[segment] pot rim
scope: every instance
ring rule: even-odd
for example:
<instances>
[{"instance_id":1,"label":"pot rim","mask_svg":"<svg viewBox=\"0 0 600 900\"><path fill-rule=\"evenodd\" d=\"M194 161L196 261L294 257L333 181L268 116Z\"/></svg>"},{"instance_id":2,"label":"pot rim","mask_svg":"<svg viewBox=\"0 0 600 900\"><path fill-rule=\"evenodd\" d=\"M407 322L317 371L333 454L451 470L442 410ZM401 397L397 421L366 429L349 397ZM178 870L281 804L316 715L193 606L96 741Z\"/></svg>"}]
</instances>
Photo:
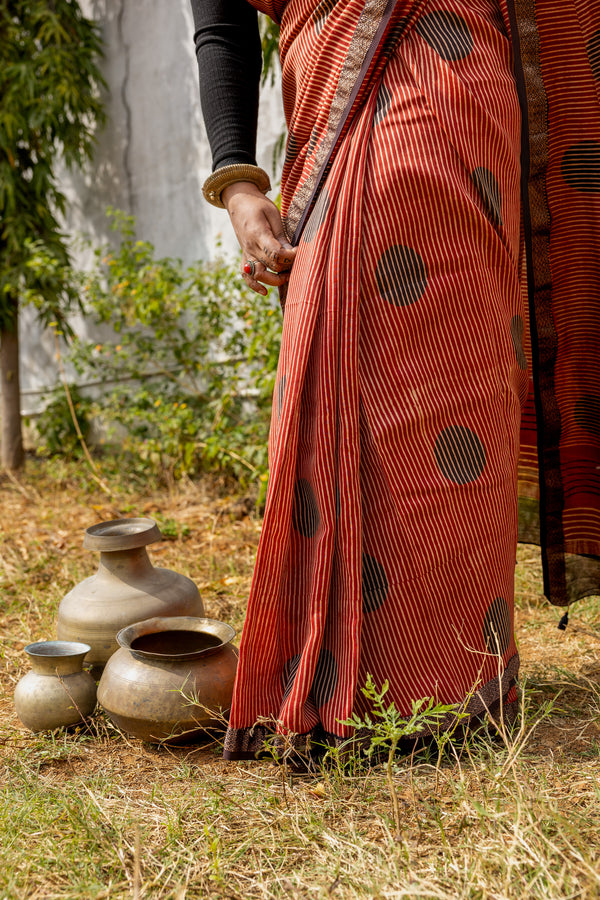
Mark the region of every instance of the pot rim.
<instances>
[{"instance_id":1,"label":"pot rim","mask_svg":"<svg viewBox=\"0 0 600 900\"><path fill-rule=\"evenodd\" d=\"M135 657L154 661L169 660L187 661L196 659L213 654L219 651L235 637L235 629L227 623L212 618L189 616L175 616L173 617L155 617L130 624L119 631L116 636L119 646L129 652ZM131 644L136 638L151 634L156 634L164 631L194 631L211 635L220 639L220 644L187 653L160 653L132 648Z\"/></svg>"},{"instance_id":2,"label":"pot rim","mask_svg":"<svg viewBox=\"0 0 600 900\"><path fill-rule=\"evenodd\" d=\"M53 640L43 641L32 642L23 649L30 657L45 658L62 658L79 656L80 655L85 656L91 649L90 645L82 642L74 641Z\"/></svg>"},{"instance_id":3,"label":"pot rim","mask_svg":"<svg viewBox=\"0 0 600 900\"><path fill-rule=\"evenodd\" d=\"M140 548L162 539L162 534L157 524L151 517L125 517L101 522L87 528L84 535L83 548L103 552L119 551Z\"/></svg>"}]
</instances>

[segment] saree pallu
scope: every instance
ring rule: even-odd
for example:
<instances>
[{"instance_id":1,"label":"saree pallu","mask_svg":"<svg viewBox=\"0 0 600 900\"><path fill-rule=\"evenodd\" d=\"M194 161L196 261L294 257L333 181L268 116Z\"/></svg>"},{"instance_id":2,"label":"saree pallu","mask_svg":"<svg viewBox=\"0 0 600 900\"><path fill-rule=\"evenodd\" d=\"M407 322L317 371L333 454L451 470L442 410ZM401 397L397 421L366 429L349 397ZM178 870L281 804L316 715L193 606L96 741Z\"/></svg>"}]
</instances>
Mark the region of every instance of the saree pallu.
<instances>
[{"instance_id":1,"label":"saree pallu","mask_svg":"<svg viewBox=\"0 0 600 900\"><path fill-rule=\"evenodd\" d=\"M521 217L522 157L527 180L541 175L522 147L521 114L513 70L514 10L495 0L435 0L393 3L382 0L292 0L254 5L280 19L284 101L289 134L282 189L284 218L299 247L287 293L270 441L270 478L265 517L244 631L225 752L228 758L251 757L262 750L268 733L277 732L284 747L306 751L316 744L343 742L353 732L346 720L369 709L361 689L369 676L404 715L421 697L456 706L470 715L507 715L514 704L518 657L513 632L513 587L518 524L516 483L521 444L531 513L537 484L536 456L528 451L537 434L531 411L536 401L538 417L557 400L554 388L534 394L531 376L545 347L535 314L529 342L526 265L529 256L529 288L548 287L544 266L533 272L532 251L547 250L547 201ZM520 92L531 91L540 66L523 65ZM520 440L522 409L529 442ZM584 426L596 423L587 412L579 417ZM539 57L539 43L524 49Z\"/></svg>"}]
</instances>

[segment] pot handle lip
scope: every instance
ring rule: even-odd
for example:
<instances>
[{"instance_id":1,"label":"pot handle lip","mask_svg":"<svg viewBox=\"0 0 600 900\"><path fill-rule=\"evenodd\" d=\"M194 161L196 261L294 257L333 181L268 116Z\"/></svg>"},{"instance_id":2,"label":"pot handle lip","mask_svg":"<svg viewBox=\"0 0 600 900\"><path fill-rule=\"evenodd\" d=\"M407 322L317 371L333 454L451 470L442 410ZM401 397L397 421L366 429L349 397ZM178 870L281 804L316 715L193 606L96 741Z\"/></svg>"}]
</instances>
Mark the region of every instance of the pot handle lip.
<instances>
[{"instance_id":1,"label":"pot handle lip","mask_svg":"<svg viewBox=\"0 0 600 900\"><path fill-rule=\"evenodd\" d=\"M162 534L156 522L148 517L130 517L111 520L96 524L87 528L84 535L83 545L85 549L95 550L103 552L126 550L139 548L162 539Z\"/></svg>"},{"instance_id":2,"label":"pot handle lip","mask_svg":"<svg viewBox=\"0 0 600 900\"><path fill-rule=\"evenodd\" d=\"M171 617L156 617L131 624L121 629L116 635L116 639L119 646L138 658L157 661L169 657L184 661L195 659L213 654L220 650L231 642L236 634L235 629L227 623L218 620L205 617L175 616ZM154 634L163 631L188 631L191 630L212 635L221 641L218 645L187 653L175 654L164 654L143 650L133 649L131 645L136 638L149 634Z\"/></svg>"},{"instance_id":3,"label":"pot handle lip","mask_svg":"<svg viewBox=\"0 0 600 900\"><path fill-rule=\"evenodd\" d=\"M75 641L51 640L41 640L27 645L24 650L29 656L42 659L54 658L56 659L80 656L84 657L91 649L90 645L83 642Z\"/></svg>"}]
</instances>

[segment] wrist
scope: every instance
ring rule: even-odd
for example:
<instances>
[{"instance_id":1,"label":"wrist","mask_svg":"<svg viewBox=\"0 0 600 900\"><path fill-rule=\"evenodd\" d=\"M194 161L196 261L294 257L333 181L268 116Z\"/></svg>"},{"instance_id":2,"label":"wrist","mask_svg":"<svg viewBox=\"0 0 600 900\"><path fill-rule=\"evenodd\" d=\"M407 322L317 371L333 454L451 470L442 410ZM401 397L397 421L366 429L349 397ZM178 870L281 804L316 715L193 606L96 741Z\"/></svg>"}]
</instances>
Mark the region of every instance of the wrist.
<instances>
[{"instance_id":1,"label":"wrist","mask_svg":"<svg viewBox=\"0 0 600 900\"><path fill-rule=\"evenodd\" d=\"M263 192L252 182L241 181L237 181L223 188L221 195L221 200L225 208L229 211L229 203L242 195L253 196L262 199L264 196Z\"/></svg>"},{"instance_id":2,"label":"wrist","mask_svg":"<svg viewBox=\"0 0 600 900\"><path fill-rule=\"evenodd\" d=\"M203 186L203 193L206 200L213 205L222 208L224 207L222 195L227 188L237 183L250 183L256 186L263 195L271 188L269 176L264 170L256 166L245 164L232 164L220 168L213 172L206 180Z\"/></svg>"}]
</instances>

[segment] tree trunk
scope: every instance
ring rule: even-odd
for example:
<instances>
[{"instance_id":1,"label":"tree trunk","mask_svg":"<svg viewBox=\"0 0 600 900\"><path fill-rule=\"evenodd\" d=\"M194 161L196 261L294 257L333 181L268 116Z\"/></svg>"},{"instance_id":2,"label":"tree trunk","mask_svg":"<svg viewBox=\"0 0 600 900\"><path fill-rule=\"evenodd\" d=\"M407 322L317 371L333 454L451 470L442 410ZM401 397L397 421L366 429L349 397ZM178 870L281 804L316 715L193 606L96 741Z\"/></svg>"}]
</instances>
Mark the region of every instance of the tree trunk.
<instances>
[{"instance_id":1,"label":"tree trunk","mask_svg":"<svg viewBox=\"0 0 600 900\"><path fill-rule=\"evenodd\" d=\"M1 448L0 455L2 467L12 470L20 469L24 462L24 455L20 406L19 352L18 319L16 315L13 329L1 329L0 334L0 374L1 396L0 418L1 424Z\"/></svg>"}]
</instances>

